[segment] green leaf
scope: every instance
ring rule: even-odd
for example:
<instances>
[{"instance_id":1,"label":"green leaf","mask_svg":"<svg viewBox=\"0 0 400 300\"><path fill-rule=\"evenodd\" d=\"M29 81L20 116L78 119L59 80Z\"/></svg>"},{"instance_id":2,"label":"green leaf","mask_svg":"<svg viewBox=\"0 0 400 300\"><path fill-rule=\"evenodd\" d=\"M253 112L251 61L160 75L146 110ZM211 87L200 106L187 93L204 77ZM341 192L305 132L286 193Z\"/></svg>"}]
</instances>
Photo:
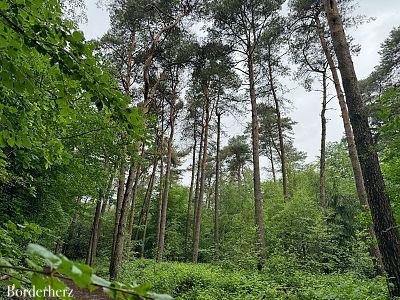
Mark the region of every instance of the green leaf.
<instances>
[{"instance_id":1,"label":"green leaf","mask_svg":"<svg viewBox=\"0 0 400 300\"><path fill-rule=\"evenodd\" d=\"M91 277L91 282L94 284L100 285L106 287L107 287L111 286L111 282L104 279L98 276L93 274Z\"/></svg>"},{"instance_id":2,"label":"green leaf","mask_svg":"<svg viewBox=\"0 0 400 300\"><path fill-rule=\"evenodd\" d=\"M0 258L0 265L8 266L12 266L12 265L7 258L1 257Z\"/></svg>"},{"instance_id":3,"label":"green leaf","mask_svg":"<svg viewBox=\"0 0 400 300\"><path fill-rule=\"evenodd\" d=\"M155 300L171 300L174 298L169 295L165 294L149 293L148 292L148 296Z\"/></svg>"},{"instance_id":4,"label":"green leaf","mask_svg":"<svg viewBox=\"0 0 400 300\"><path fill-rule=\"evenodd\" d=\"M61 257L61 263L56 270L65 276L71 279L80 287L86 287L93 281L91 280L93 271L92 270L89 266L73 262L64 257Z\"/></svg>"},{"instance_id":5,"label":"green leaf","mask_svg":"<svg viewBox=\"0 0 400 300\"><path fill-rule=\"evenodd\" d=\"M82 42L84 40L84 36L82 32L80 31L74 31L72 35L72 40L76 42Z\"/></svg>"},{"instance_id":6,"label":"green leaf","mask_svg":"<svg viewBox=\"0 0 400 300\"><path fill-rule=\"evenodd\" d=\"M15 143L15 140L13 136L12 136L8 138L7 141L8 145L11 147L13 147Z\"/></svg>"},{"instance_id":7,"label":"green leaf","mask_svg":"<svg viewBox=\"0 0 400 300\"><path fill-rule=\"evenodd\" d=\"M61 262L61 259L55 255L53 253L42 246L35 244L29 244L27 248L27 253L29 254L38 256L44 259L48 262L51 267L53 267Z\"/></svg>"},{"instance_id":8,"label":"green leaf","mask_svg":"<svg viewBox=\"0 0 400 300\"><path fill-rule=\"evenodd\" d=\"M9 9L9 4L5 1L1 1L0 4L0 9L5 10Z\"/></svg>"}]
</instances>

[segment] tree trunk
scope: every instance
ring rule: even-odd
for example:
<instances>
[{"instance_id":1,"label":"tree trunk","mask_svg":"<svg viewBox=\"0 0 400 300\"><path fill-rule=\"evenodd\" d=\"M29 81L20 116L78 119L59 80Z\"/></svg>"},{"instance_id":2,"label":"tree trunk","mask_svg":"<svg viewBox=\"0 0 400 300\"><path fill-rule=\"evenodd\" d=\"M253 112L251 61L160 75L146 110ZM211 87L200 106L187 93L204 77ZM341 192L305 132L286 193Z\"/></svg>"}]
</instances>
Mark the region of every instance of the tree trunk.
<instances>
[{"instance_id":1,"label":"tree trunk","mask_svg":"<svg viewBox=\"0 0 400 300\"><path fill-rule=\"evenodd\" d=\"M192 159L191 180L189 192L189 196L188 203L186 220L185 233L185 244L187 247L189 240L190 221L191 209L193 200L193 196L195 180L196 160L197 135L197 121L195 118L193 128L193 136L194 142L193 146Z\"/></svg>"},{"instance_id":2,"label":"tree trunk","mask_svg":"<svg viewBox=\"0 0 400 300\"><path fill-rule=\"evenodd\" d=\"M137 188L138 178L140 175L140 164L136 164L132 162L130 167L123 200L121 206L119 217L119 221L117 225L115 242L113 256L111 257L109 270L111 279L116 279L118 274L119 267L122 261L123 257L123 253L125 233L127 218L130 210L131 202L134 200ZM142 156L144 149L144 143L142 146Z\"/></svg>"},{"instance_id":3,"label":"tree trunk","mask_svg":"<svg viewBox=\"0 0 400 300\"><path fill-rule=\"evenodd\" d=\"M273 156L272 147L273 146L269 145L269 157L271 165L271 170L274 184L276 181L276 173L274 163Z\"/></svg>"},{"instance_id":4,"label":"tree trunk","mask_svg":"<svg viewBox=\"0 0 400 300\"><path fill-rule=\"evenodd\" d=\"M150 177L148 186L146 192L144 203L145 203L144 221L144 225L142 237L141 250L140 255L142 259L144 256L145 245L148 220L149 212L151 204L151 199L154 183L155 175L157 167L158 159L154 159L154 160L152 172ZM135 239L138 240L138 238Z\"/></svg>"},{"instance_id":5,"label":"tree trunk","mask_svg":"<svg viewBox=\"0 0 400 300\"><path fill-rule=\"evenodd\" d=\"M209 209L210 209L211 205L211 197L213 188L212 179L212 175L211 173L207 179L207 185L206 202L206 208Z\"/></svg>"},{"instance_id":6,"label":"tree trunk","mask_svg":"<svg viewBox=\"0 0 400 300\"><path fill-rule=\"evenodd\" d=\"M164 143L164 109L163 102L162 101L161 121L161 125L160 152L160 169L159 190L159 197L157 215L157 219L156 236L157 238L156 249L160 248L159 247L159 243L161 219L162 206L162 202L164 183L164 150L165 152Z\"/></svg>"},{"instance_id":7,"label":"tree trunk","mask_svg":"<svg viewBox=\"0 0 400 300\"><path fill-rule=\"evenodd\" d=\"M136 232L134 236L134 238L132 234L132 241L138 241L140 233L140 228L142 225L145 212L146 200L146 195L145 197L141 207L138 219L136 228ZM149 187L151 181L150 180L152 178L150 178L148 184L148 186L146 190L146 194L147 196L147 191ZM133 232L131 233L133 234Z\"/></svg>"},{"instance_id":8,"label":"tree trunk","mask_svg":"<svg viewBox=\"0 0 400 300\"><path fill-rule=\"evenodd\" d=\"M396 223L385 187L383 176L381 172L377 153L374 147L373 140L368 121L368 116L365 104L362 99L348 44L346 39L340 14L335 0L323 0L324 6L327 18L334 48L339 65L339 69L341 74L343 87L346 94L346 99L358 154L369 204L380 251L385 269L388 275L389 290L392 297L400 297L400 241L398 228Z\"/></svg>"},{"instance_id":9,"label":"tree trunk","mask_svg":"<svg viewBox=\"0 0 400 300\"><path fill-rule=\"evenodd\" d=\"M201 175L201 170L202 158L204 142L204 136L205 128L204 124L205 120L205 107L206 103L203 104L202 113L202 122L200 138L200 143L198 156L197 165L196 178L196 182L194 200L193 222L192 243L192 261L193 259L193 244L196 228L196 218L198 210L197 208L199 204L200 179Z\"/></svg>"},{"instance_id":10,"label":"tree trunk","mask_svg":"<svg viewBox=\"0 0 400 300\"><path fill-rule=\"evenodd\" d=\"M130 206L129 220L128 231L128 235L130 239L131 241L132 239L133 230L134 224L135 213L136 203L136 198L137 190L139 185L139 181L141 172L141 167L139 163L136 167L134 184L132 190L132 198ZM143 153L142 151L142 155L143 157Z\"/></svg>"},{"instance_id":11,"label":"tree trunk","mask_svg":"<svg viewBox=\"0 0 400 300\"><path fill-rule=\"evenodd\" d=\"M125 174L126 170L125 161L123 161L120 166L119 173L118 187L117 194L117 200L115 210L115 218L113 236L112 249L111 254L111 258L113 258L114 257L116 238L118 230L118 225L120 221L121 206L122 206L124 192L125 184Z\"/></svg>"},{"instance_id":12,"label":"tree trunk","mask_svg":"<svg viewBox=\"0 0 400 300\"><path fill-rule=\"evenodd\" d=\"M284 199L287 200L289 192L288 191L288 180L286 164L286 153L284 145L284 141L282 125L282 121L280 107L279 100L277 96L273 80L273 76L271 60L270 56L271 54L269 48L268 68L270 88L271 90L275 105L275 109L277 118L277 124L279 141L280 155L281 163L282 177L283 191Z\"/></svg>"},{"instance_id":13,"label":"tree trunk","mask_svg":"<svg viewBox=\"0 0 400 300\"><path fill-rule=\"evenodd\" d=\"M99 194L99 198L97 203L96 208L95 214L93 222L91 235L88 254L86 261L86 265L87 264L91 266L94 264L96 258L98 241L99 240L100 230L102 218L105 212L109 198L110 192L112 188L112 184L114 179L114 174L111 174L110 177L107 188L105 193L101 190ZM114 172L115 173L115 169Z\"/></svg>"},{"instance_id":14,"label":"tree trunk","mask_svg":"<svg viewBox=\"0 0 400 300\"><path fill-rule=\"evenodd\" d=\"M141 175L142 169L141 163L137 163L135 173L135 177L132 189L131 196L131 201L130 208L128 232L129 239L132 240L134 221L135 213L136 201L136 197L137 191L139 184L139 180ZM140 157L143 158L144 156L145 145L142 142Z\"/></svg>"},{"instance_id":15,"label":"tree trunk","mask_svg":"<svg viewBox=\"0 0 400 300\"><path fill-rule=\"evenodd\" d=\"M253 48L251 47L248 51L248 70L250 89L249 87L252 113L252 147L253 169L254 198L255 204L255 220L257 227L257 234L259 250L259 267L260 269L264 266L266 257L266 251L265 230L264 217L263 202L261 190L260 170L259 155L259 130L257 108L255 86L254 74L253 55Z\"/></svg>"},{"instance_id":16,"label":"tree trunk","mask_svg":"<svg viewBox=\"0 0 400 300\"><path fill-rule=\"evenodd\" d=\"M369 215L371 214L369 207L366 189L365 189L361 166L359 161L356 147L352 128L351 127L349 115L343 91L341 86L338 72L332 55L329 50L324 34L324 31L321 25L319 17L316 15L315 20L317 26L320 42L331 72L337 97L338 99L345 131L346 140L347 142L349 155L352 166L355 182L358 197L361 205L365 212ZM375 242L376 240L376 236L374 231L373 224L370 224L368 230L374 243L369 246L369 250L375 266L376 274L381 276L384 273L382 259L379 249Z\"/></svg>"},{"instance_id":17,"label":"tree trunk","mask_svg":"<svg viewBox=\"0 0 400 300\"><path fill-rule=\"evenodd\" d=\"M152 169L147 186L146 191L144 198L139 216L137 223L137 229L136 231L134 240L137 241L139 240L140 230L141 232L141 226L143 226L145 216L148 204L151 198L153 188L153 184L154 180L153 177L153 173L155 173L155 169L157 168L157 164L158 160L157 159L153 165ZM157 144L157 139L155 140L156 144Z\"/></svg>"},{"instance_id":18,"label":"tree trunk","mask_svg":"<svg viewBox=\"0 0 400 300\"><path fill-rule=\"evenodd\" d=\"M327 84L326 69L322 73L322 79L323 97L322 101L321 120L321 135L320 158L320 182L319 186L320 192L320 203L321 207L325 212L326 204L327 206L326 199L326 189L325 185L326 175L325 169L326 171L326 125L327 121L326 119L327 95Z\"/></svg>"},{"instance_id":19,"label":"tree trunk","mask_svg":"<svg viewBox=\"0 0 400 300\"><path fill-rule=\"evenodd\" d=\"M98 234L98 224L101 217L100 216L103 205L104 199L102 190L100 190L98 200L97 200L95 212L92 225L90 238L89 243L89 247L85 263L90 266L92 266L93 262L93 253L95 252L94 247L94 240L97 238Z\"/></svg>"},{"instance_id":20,"label":"tree trunk","mask_svg":"<svg viewBox=\"0 0 400 300\"><path fill-rule=\"evenodd\" d=\"M210 116L210 101L208 93L208 86L203 86L203 92L205 99L205 106L204 129L204 133L201 163L200 166L200 176L199 189L197 203L196 207L194 224L193 243L193 250L192 261L196 264L198 260L198 256L200 240L201 223L202 205L204 193L205 185L205 168L207 159L208 141L208 136Z\"/></svg>"},{"instance_id":21,"label":"tree trunk","mask_svg":"<svg viewBox=\"0 0 400 300\"><path fill-rule=\"evenodd\" d=\"M220 146L221 124L221 113L217 111L217 133L216 156L216 160L215 183L215 190L214 213L214 243L215 259L219 260L219 220L220 198Z\"/></svg>"},{"instance_id":22,"label":"tree trunk","mask_svg":"<svg viewBox=\"0 0 400 300\"><path fill-rule=\"evenodd\" d=\"M157 262L160 262L162 260L164 248L166 227L166 223L168 200L169 188L170 184L170 180L172 157L172 146L174 133L175 113L175 106L174 108L175 103L170 103L170 133L168 141L167 154L167 161L165 178L162 198L162 202L160 220L160 228L159 233L157 255Z\"/></svg>"},{"instance_id":23,"label":"tree trunk","mask_svg":"<svg viewBox=\"0 0 400 300\"><path fill-rule=\"evenodd\" d=\"M138 241L139 239L140 232L140 228L143 224L143 222L146 210L147 201L149 201L148 198L148 197L152 197L151 196L153 185L152 179L153 169L149 179L143 203L140 211L139 216L137 223L137 227L135 235L135 238L133 239L133 228L132 231L132 235L131 233L132 239L132 240ZM158 139L156 139L155 143L157 144Z\"/></svg>"}]
</instances>

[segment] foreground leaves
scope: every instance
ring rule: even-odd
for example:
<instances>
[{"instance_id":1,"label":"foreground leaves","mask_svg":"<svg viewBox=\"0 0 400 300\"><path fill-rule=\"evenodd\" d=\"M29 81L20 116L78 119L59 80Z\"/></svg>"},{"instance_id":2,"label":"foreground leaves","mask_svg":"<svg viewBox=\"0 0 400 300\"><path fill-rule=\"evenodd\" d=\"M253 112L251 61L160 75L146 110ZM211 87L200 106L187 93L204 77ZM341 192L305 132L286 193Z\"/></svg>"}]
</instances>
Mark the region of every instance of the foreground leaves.
<instances>
[{"instance_id":1,"label":"foreground leaves","mask_svg":"<svg viewBox=\"0 0 400 300\"><path fill-rule=\"evenodd\" d=\"M152 286L146 283L138 285L133 285L125 284L115 281L109 281L95 275L92 268L86 265L71 261L62 255L56 255L44 247L37 244L29 244L26 251L27 256L41 260L40 264L33 263L31 268L20 267L11 264L9 259L5 258L1 259L0 269L2 273L8 275L11 279L10 284L27 287L31 286L43 290L48 287L55 290L68 290L66 283L67 280L71 280L80 288L84 288L91 292L100 288L109 296L116 299L143 299L166 300L173 298L165 294L158 294L150 291ZM59 297L61 299L69 299L68 293Z\"/></svg>"}]
</instances>

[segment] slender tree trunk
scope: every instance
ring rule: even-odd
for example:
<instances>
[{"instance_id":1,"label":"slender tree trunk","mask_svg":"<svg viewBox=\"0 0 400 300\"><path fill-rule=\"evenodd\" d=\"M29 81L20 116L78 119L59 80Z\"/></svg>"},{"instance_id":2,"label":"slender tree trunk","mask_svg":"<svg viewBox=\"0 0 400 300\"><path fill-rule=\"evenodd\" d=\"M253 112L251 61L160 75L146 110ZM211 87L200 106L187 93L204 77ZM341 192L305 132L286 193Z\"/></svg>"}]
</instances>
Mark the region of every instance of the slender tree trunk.
<instances>
[{"instance_id":1,"label":"slender tree trunk","mask_svg":"<svg viewBox=\"0 0 400 300\"><path fill-rule=\"evenodd\" d=\"M126 170L125 161L123 161L120 166L119 173L118 187L117 194L117 200L115 210L115 218L113 236L112 249L111 256L111 260L113 260L114 256L116 240L116 238L118 230L118 225L120 221L120 216L124 193L125 183L125 174Z\"/></svg>"},{"instance_id":2,"label":"slender tree trunk","mask_svg":"<svg viewBox=\"0 0 400 300\"><path fill-rule=\"evenodd\" d=\"M257 227L257 234L259 250L259 267L260 269L264 266L266 257L266 251L265 230L264 217L263 202L261 190L260 170L259 155L259 130L257 108L255 87L253 57L253 50L252 46L248 51L248 70L250 89L250 95L252 114L252 138L253 178L254 190L255 212L255 219Z\"/></svg>"},{"instance_id":3,"label":"slender tree trunk","mask_svg":"<svg viewBox=\"0 0 400 300\"><path fill-rule=\"evenodd\" d=\"M143 224L143 222L145 214L147 202L148 197L151 197L151 193L153 188L152 177L152 173L151 173L147 186L145 195L139 215L139 217L137 223L137 227L134 240L138 242L139 238L141 227ZM157 143L157 138L155 142ZM133 240L133 235L132 238Z\"/></svg>"},{"instance_id":4,"label":"slender tree trunk","mask_svg":"<svg viewBox=\"0 0 400 300\"><path fill-rule=\"evenodd\" d=\"M131 241L132 239L133 231L135 214L136 202L137 188L138 190L140 176L141 172L141 168L140 164L137 164L135 173L135 177L134 184L132 190L132 199L130 205L129 221L128 230L128 235L130 239Z\"/></svg>"},{"instance_id":5,"label":"slender tree trunk","mask_svg":"<svg viewBox=\"0 0 400 300\"><path fill-rule=\"evenodd\" d=\"M122 200L118 221L114 230L114 234L116 234L115 239L113 255L111 258L110 263L109 271L110 275L110 279L115 279L117 278L119 266L122 260L123 244L123 231L125 227L126 220L126 216L129 209L129 201L126 195L131 193L127 190L133 180L134 173L133 175L134 169L133 163L130 168L127 182L123 199Z\"/></svg>"},{"instance_id":6,"label":"slender tree trunk","mask_svg":"<svg viewBox=\"0 0 400 300\"><path fill-rule=\"evenodd\" d=\"M326 189L325 184L326 176L325 172L326 168L326 125L327 121L326 119L327 95L327 84L326 69L322 73L323 98L322 100L321 121L321 135L320 158L320 186L319 184L320 192L320 204L322 209L325 210L327 204L326 201Z\"/></svg>"},{"instance_id":7,"label":"slender tree trunk","mask_svg":"<svg viewBox=\"0 0 400 300\"><path fill-rule=\"evenodd\" d=\"M139 180L141 175L142 169L141 163L137 163L136 166L135 173L135 177L132 189L132 197L130 207L129 222L128 229L129 239L132 240L135 213L136 201L136 197L139 184ZM140 157L144 158L144 153L145 147L144 143L142 143L141 148L141 152Z\"/></svg>"},{"instance_id":8,"label":"slender tree trunk","mask_svg":"<svg viewBox=\"0 0 400 300\"><path fill-rule=\"evenodd\" d=\"M92 266L93 261L94 245L94 240L97 236L98 224L101 217L100 216L104 200L103 192L104 191L100 190L99 195L99 197L96 203L96 207L92 225L90 238L89 243L89 247L85 263L89 265L90 266Z\"/></svg>"},{"instance_id":9,"label":"slender tree trunk","mask_svg":"<svg viewBox=\"0 0 400 300\"><path fill-rule=\"evenodd\" d=\"M366 189L365 189L361 166L359 161L356 147L352 128L351 127L349 115L344 94L342 89L338 72L332 55L329 49L324 35L324 31L321 25L319 17L315 16L315 21L318 29L319 39L330 69L333 80L336 93L341 111L341 114L344 126L349 155L352 166L355 182L357 192L360 203L366 213L371 214L369 207ZM369 251L373 259L377 275L383 275L384 272L383 267L382 258L378 247L375 242L376 240L376 236L374 231L373 224L370 224L368 230L374 243L369 246Z\"/></svg>"},{"instance_id":10,"label":"slender tree trunk","mask_svg":"<svg viewBox=\"0 0 400 300\"><path fill-rule=\"evenodd\" d=\"M385 269L388 275L389 289L392 297L400 297L400 240L399 233L396 221L394 217L388 196L386 192L383 176L381 172L377 153L374 147L373 140L368 121L368 114L360 93L357 78L353 64L348 43L344 32L342 20L335 0L323 0L324 7L328 22L334 48L338 62L342 80L343 87L346 94L346 99L358 154L369 204L380 251Z\"/></svg>"},{"instance_id":11,"label":"slender tree trunk","mask_svg":"<svg viewBox=\"0 0 400 300\"><path fill-rule=\"evenodd\" d=\"M115 253L118 231L118 225L120 224L121 210L121 206L122 208L125 186L125 175L126 169L125 154L122 160L119 173L119 177L117 195L117 201L115 210L115 219L112 245L110 263L110 269L114 267ZM125 95L128 96L130 95L130 91L131 85L133 64L134 60L133 55L134 50L136 47L136 36L135 32L132 32L130 38L128 46L126 72L124 77L122 81Z\"/></svg>"},{"instance_id":12,"label":"slender tree trunk","mask_svg":"<svg viewBox=\"0 0 400 300\"><path fill-rule=\"evenodd\" d=\"M190 221L191 209L193 200L193 196L195 180L196 160L197 135L197 121L195 118L193 128L193 136L194 142L193 147L192 158L191 179L190 187L189 192L189 196L188 203L186 220L185 233L185 244L187 247L189 240Z\"/></svg>"},{"instance_id":13,"label":"slender tree trunk","mask_svg":"<svg viewBox=\"0 0 400 300\"><path fill-rule=\"evenodd\" d=\"M207 179L207 186L206 201L206 205L207 209L210 209L211 205L211 198L213 187L212 180L212 176L211 173Z\"/></svg>"},{"instance_id":14,"label":"slender tree trunk","mask_svg":"<svg viewBox=\"0 0 400 300\"><path fill-rule=\"evenodd\" d=\"M193 243L195 235L196 227L196 218L198 211L199 202L200 182L201 172L202 158L204 143L204 139L205 125L204 127L205 119L205 107L206 103L205 101L203 106L202 113L202 122L200 138L200 143L198 157L197 165L196 178L196 182L194 200L193 224L192 241L192 261L193 259Z\"/></svg>"},{"instance_id":15,"label":"slender tree trunk","mask_svg":"<svg viewBox=\"0 0 400 300\"><path fill-rule=\"evenodd\" d=\"M124 194L119 216L119 221L117 225L115 242L113 256L111 257L109 270L111 279L116 279L118 275L119 267L121 263L123 258L123 254L125 235L126 226L131 204L134 200L137 188L138 180L139 175L140 177L140 164L136 164L132 161L129 169L129 173ZM141 155L143 156L144 150L144 144L142 144L142 151Z\"/></svg>"},{"instance_id":16,"label":"slender tree trunk","mask_svg":"<svg viewBox=\"0 0 400 300\"><path fill-rule=\"evenodd\" d=\"M152 172L150 177L148 186L146 192L144 203L145 203L144 222L144 226L142 236L141 250L140 255L142 259L144 256L145 245L147 228L148 224L148 220L149 212L151 204L151 199L154 183L156 170L157 168L158 158L154 159L154 160ZM135 239L138 240L138 237Z\"/></svg>"},{"instance_id":17,"label":"slender tree trunk","mask_svg":"<svg viewBox=\"0 0 400 300\"><path fill-rule=\"evenodd\" d=\"M97 246L99 238L102 218L105 212L109 198L109 195L112 188L112 184L114 179L115 174L111 174L109 180L108 185L106 189L106 194L101 190L99 194L99 198L97 203L96 208L95 214L93 222L91 235L88 254L86 261L86 264L92 266L95 260L97 252Z\"/></svg>"},{"instance_id":18,"label":"slender tree trunk","mask_svg":"<svg viewBox=\"0 0 400 300\"><path fill-rule=\"evenodd\" d=\"M218 261L219 257L219 220L220 198L220 146L221 124L221 113L217 111L217 136L216 153L216 157L215 186L215 190L214 213L214 245L215 257Z\"/></svg>"},{"instance_id":19,"label":"slender tree trunk","mask_svg":"<svg viewBox=\"0 0 400 300\"><path fill-rule=\"evenodd\" d=\"M97 254L98 243L99 241L101 229L102 220L107 207L108 200L109 200L107 196L103 201L101 206L100 213L100 217L97 223L96 231L94 232L91 250L92 251L90 263L89 265L92 266L95 262Z\"/></svg>"},{"instance_id":20,"label":"slender tree trunk","mask_svg":"<svg viewBox=\"0 0 400 300\"><path fill-rule=\"evenodd\" d=\"M286 161L286 153L284 145L284 141L282 125L282 121L280 107L279 100L276 93L273 77L272 65L270 56L271 56L270 49L269 51L268 68L270 88L271 90L275 105L275 109L277 118L277 123L279 142L280 153L281 163L282 177L283 191L284 199L287 200L289 192L288 191L288 181Z\"/></svg>"},{"instance_id":21,"label":"slender tree trunk","mask_svg":"<svg viewBox=\"0 0 400 300\"><path fill-rule=\"evenodd\" d=\"M140 228L143 224L143 220L145 212L146 200L146 195L145 198L142 204L139 215L137 223L137 226L136 231L133 239L133 234L132 236L132 240L134 241L138 241L140 233ZM148 186L146 190L146 194L147 196L147 191L149 187L150 183L150 177L148 184Z\"/></svg>"},{"instance_id":22,"label":"slender tree trunk","mask_svg":"<svg viewBox=\"0 0 400 300\"><path fill-rule=\"evenodd\" d=\"M265 123L266 128L265 129L267 135L269 135L265 138L269 140L269 143L267 143L268 150L268 154L271 165L271 170L274 184L276 181L276 174L274 162L273 157L272 145L271 145L273 137L272 136L272 129L268 121L268 119Z\"/></svg>"},{"instance_id":23,"label":"slender tree trunk","mask_svg":"<svg viewBox=\"0 0 400 300\"><path fill-rule=\"evenodd\" d=\"M170 133L168 141L167 156L167 161L165 179L163 191L161 213L159 237L158 239L159 241L157 252L157 262L161 261L163 257L164 245L165 241L166 225L168 198L169 191L171 170L172 154L172 146L174 133L175 113L175 106L174 108L175 103L171 103L170 114Z\"/></svg>"},{"instance_id":24,"label":"slender tree trunk","mask_svg":"<svg viewBox=\"0 0 400 300\"><path fill-rule=\"evenodd\" d=\"M192 260L195 264L198 260L198 256L200 240L201 223L202 205L204 195L205 183L205 168L207 159L208 141L208 136L210 116L210 101L208 93L208 86L203 86L203 92L205 99L205 108L204 127L203 150L200 169L200 173L199 192L198 197L195 214L193 240L193 253Z\"/></svg>"},{"instance_id":25,"label":"slender tree trunk","mask_svg":"<svg viewBox=\"0 0 400 300\"><path fill-rule=\"evenodd\" d=\"M160 152L160 169L159 190L159 197L157 215L157 221L156 234L157 238L156 249L160 248L159 247L160 228L161 222L162 202L164 183L164 149L165 151L164 144L164 109L163 102L162 101L161 121L161 125Z\"/></svg>"},{"instance_id":26,"label":"slender tree trunk","mask_svg":"<svg viewBox=\"0 0 400 300\"><path fill-rule=\"evenodd\" d=\"M273 178L273 181L275 184L276 180L276 173L274 163L273 156L272 147L273 146L269 145L269 155L271 166L271 170Z\"/></svg>"},{"instance_id":27,"label":"slender tree trunk","mask_svg":"<svg viewBox=\"0 0 400 300\"><path fill-rule=\"evenodd\" d=\"M153 171L155 174L155 169L157 168L157 164L158 160L156 160L156 161L153 165L152 169L147 186L145 195L137 223L137 228L134 239L135 241L139 241L139 237L141 229L141 226L143 226L145 216L147 207L151 197L153 188L153 181L154 183L153 176ZM157 138L155 142L156 144L158 139Z\"/></svg>"}]
</instances>

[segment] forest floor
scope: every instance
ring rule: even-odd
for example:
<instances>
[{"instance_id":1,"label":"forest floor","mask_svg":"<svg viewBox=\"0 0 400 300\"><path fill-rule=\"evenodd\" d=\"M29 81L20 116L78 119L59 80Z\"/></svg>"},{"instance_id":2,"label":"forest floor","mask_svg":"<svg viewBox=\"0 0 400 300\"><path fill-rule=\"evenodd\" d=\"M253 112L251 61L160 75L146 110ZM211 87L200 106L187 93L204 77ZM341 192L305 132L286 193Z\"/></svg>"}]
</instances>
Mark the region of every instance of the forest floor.
<instances>
[{"instance_id":1,"label":"forest floor","mask_svg":"<svg viewBox=\"0 0 400 300\"><path fill-rule=\"evenodd\" d=\"M121 273L119 280L126 283L152 283L152 291L160 293L166 293L177 299L199 300L226 299L288 299L310 300L314 299L339 300L383 300L388 298L386 285L384 277L368 278L352 273L314 274L299 270L280 270L259 272L255 271L239 270L208 264L197 264L173 262L165 262L158 264L151 260L136 259L125 264Z\"/></svg>"}]
</instances>

